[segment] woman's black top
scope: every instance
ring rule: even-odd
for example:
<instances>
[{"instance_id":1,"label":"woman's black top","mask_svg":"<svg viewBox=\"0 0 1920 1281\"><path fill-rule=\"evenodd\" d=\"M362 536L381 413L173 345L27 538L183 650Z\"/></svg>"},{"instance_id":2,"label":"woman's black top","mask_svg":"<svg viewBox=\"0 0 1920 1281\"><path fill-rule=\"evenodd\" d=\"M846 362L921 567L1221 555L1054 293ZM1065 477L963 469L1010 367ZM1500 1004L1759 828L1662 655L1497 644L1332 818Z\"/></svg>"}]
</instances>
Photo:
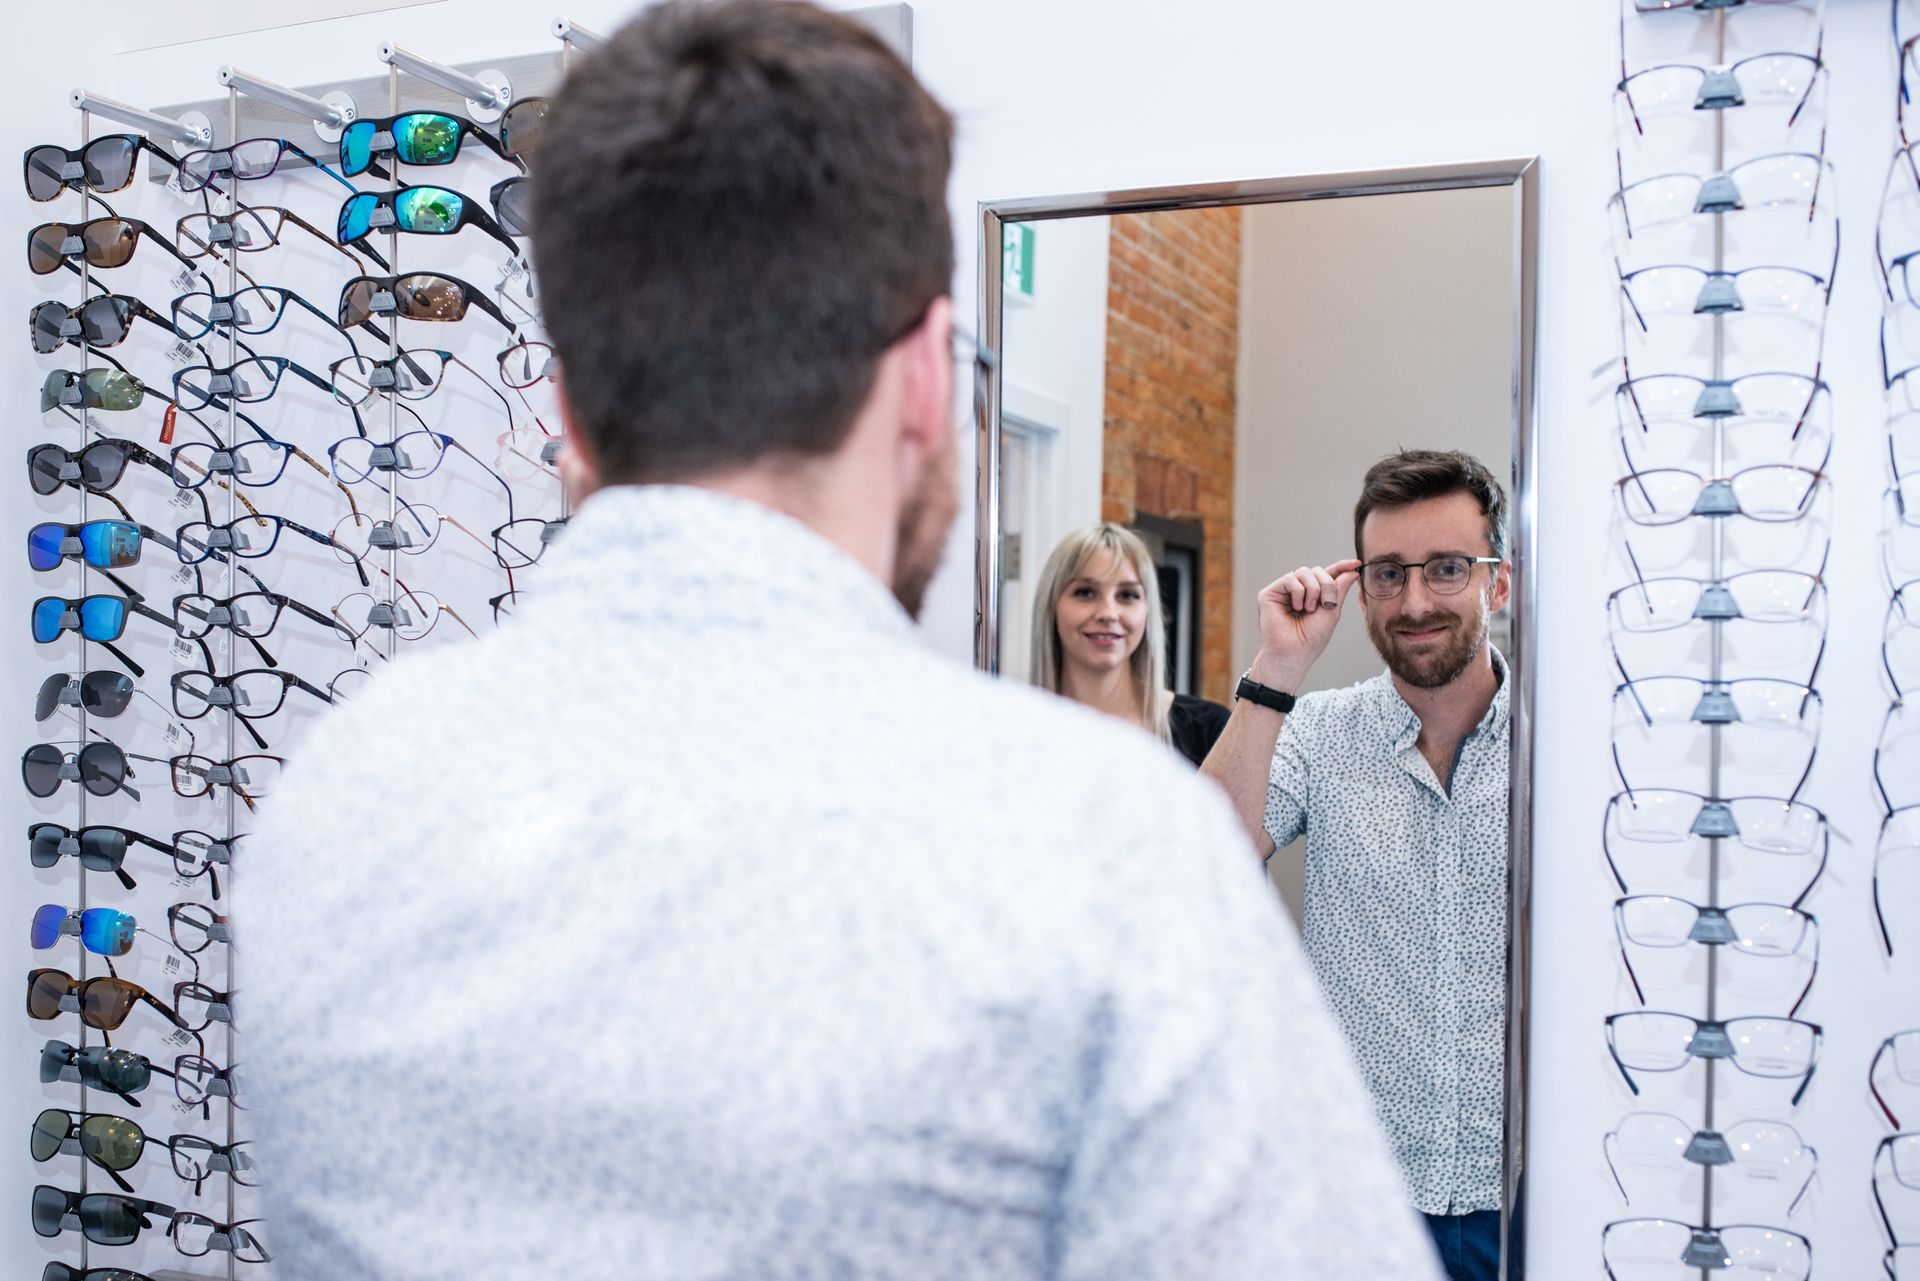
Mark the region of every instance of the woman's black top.
<instances>
[{"instance_id":1,"label":"woman's black top","mask_svg":"<svg viewBox=\"0 0 1920 1281\"><path fill-rule=\"evenodd\" d=\"M1231 714L1227 707L1189 695L1176 693L1168 715L1170 738L1173 745L1196 766L1200 765L1221 735Z\"/></svg>"}]
</instances>

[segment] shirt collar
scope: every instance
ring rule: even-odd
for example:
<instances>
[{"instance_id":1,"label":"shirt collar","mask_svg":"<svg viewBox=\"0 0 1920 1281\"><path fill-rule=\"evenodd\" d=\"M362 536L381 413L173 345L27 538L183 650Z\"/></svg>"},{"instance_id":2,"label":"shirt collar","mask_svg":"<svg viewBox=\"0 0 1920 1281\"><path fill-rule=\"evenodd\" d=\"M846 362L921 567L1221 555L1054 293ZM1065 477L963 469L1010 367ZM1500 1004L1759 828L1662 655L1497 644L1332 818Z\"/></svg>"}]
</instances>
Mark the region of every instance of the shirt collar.
<instances>
[{"instance_id":1,"label":"shirt collar","mask_svg":"<svg viewBox=\"0 0 1920 1281\"><path fill-rule=\"evenodd\" d=\"M628 485L603 488L584 502L546 558L545 573L530 598L528 614L545 613L556 605L597 618L644 618L690 623L738 623L771 629L846 627L888 635L908 635L913 625L900 604L864 565L799 520L754 501L685 485Z\"/></svg>"},{"instance_id":2,"label":"shirt collar","mask_svg":"<svg viewBox=\"0 0 1920 1281\"><path fill-rule=\"evenodd\" d=\"M1421 725L1418 715L1404 699L1394 682L1390 672L1384 672L1377 678L1379 695L1374 701L1374 714L1383 734L1393 744L1396 751L1404 751L1416 743ZM1510 716L1511 694L1510 670L1504 655L1488 641L1488 647L1498 683L1495 696L1487 712L1470 736L1490 733L1497 735L1505 730Z\"/></svg>"}]
</instances>

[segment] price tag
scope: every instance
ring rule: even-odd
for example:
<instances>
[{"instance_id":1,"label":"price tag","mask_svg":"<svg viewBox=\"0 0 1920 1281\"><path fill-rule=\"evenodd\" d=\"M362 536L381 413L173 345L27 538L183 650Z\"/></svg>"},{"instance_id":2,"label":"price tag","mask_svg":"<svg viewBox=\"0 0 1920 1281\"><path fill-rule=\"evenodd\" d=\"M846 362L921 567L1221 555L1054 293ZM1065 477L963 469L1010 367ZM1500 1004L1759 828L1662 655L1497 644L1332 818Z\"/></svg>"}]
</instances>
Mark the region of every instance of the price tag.
<instances>
[{"instance_id":1,"label":"price tag","mask_svg":"<svg viewBox=\"0 0 1920 1281\"><path fill-rule=\"evenodd\" d=\"M183 1047L193 1042L193 1035L183 1029L176 1029L164 1038L165 1043Z\"/></svg>"},{"instance_id":2,"label":"price tag","mask_svg":"<svg viewBox=\"0 0 1920 1281\"><path fill-rule=\"evenodd\" d=\"M163 965L168 974L178 973L181 967L178 957L172 954L168 954L164 959Z\"/></svg>"},{"instance_id":3,"label":"price tag","mask_svg":"<svg viewBox=\"0 0 1920 1281\"><path fill-rule=\"evenodd\" d=\"M188 1116L201 1111L201 1105L177 1100L172 1104L172 1109L181 1116Z\"/></svg>"},{"instance_id":4,"label":"price tag","mask_svg":"<svg viewBox=\"0 0 1920 1281\"><path fill-rule=\"evenodd\" d=\"M175 507L185 509L192 507L194 503L192 491L184 489L176 489L169 501ZM182 565L182 569L189 568Z\"/></svg>"},{"instance_id":5,"label":"price tag","mask_svg":"<svg viewBox=\"0 0 1920 1281\"><path fill-rule=\"evenodd\" d=\"M172 887L182 890L189 890L195 887L196 877L177 875L169 881Z\"/></svg>"},{"instance_id":6,"label":"price tag","mask_svg":"<svg viewBox=\"0 0 1920 1281\"><path fill-rule=\"evenodd\" d=\"M173 440L178 408L177 403L169 403L163 418L163 426L160 436L160 443L164 445L171 445Z\"/></svg>"},{"instance_id":7,"label":"price tag","mask_svg":"<svg viewBox=\"0 0 1920 1281\"><path fill-rule=\"evenodd\" d=\"M176 637L170 644L169 648L178 660L185 661L191 660L195 655L195 648L189 640L183 637Z\"/></svg>"},{"instance_id":8,"label":"price tag","mask_svg":"<svg viewBox=\"0 0 1920 1281\"><path fill-rule=\"evenodd\" d=\"M164 736L170 744L178 744L184 736L184 729L178 722L170 720L166 724Z\"/></svg>"},{"instance_id":9,"label":"price tag","mask_svg":"<svg viewBox=\"0 0 1920 1281\"><path fill-rule=\"evenodd\" d=\"M184 340L178 340L169 346L166 351L167 358L175 364L183 367L198 364L198 353L195 348Z\"/></svg>"},{"instance_id":10,"label":"price tag","mask_svg":"<svg viewBox=\"0 0 1920 1281\"><path fill-rule=\"evenodd\" d=\"M503 286L515 283L525 278L529 272L523 259L516 257L510 259L500 267L501 282Z\"/></svg>"},{"instance_id":11,"label":"price tag","mask_svg":"<svg viewBox=\"0 0 1920 1281\"><path fill-rule=\"evenodd\" d=\"M171 284L181 293L189 293L194 292L196 284L199 283L195 274L191 269L183 267L172 279Z\"/></svg>"},{"instance_id":12,"label":"price tag","mask_svg":"<svg viewBox=\"0 0 1920 1281\"><path fill-rule=\"evenodd\" d=\"M200 193L186 191L181 182L182 171L176 167L170 174L165 184L166 190L182 203L197 209L200 204Z\"/></svg>"},{"instance_id":13,"label":"price tag","mask_svg":"<svg viewBox=\"0 0 1920 1281\"><path fill-rule=\"evenodd\" d=\"M174 581L182 585L191 584L195 579L195 572L194 567L182 564L171 574Z\"/></svg>"}]
</instances>

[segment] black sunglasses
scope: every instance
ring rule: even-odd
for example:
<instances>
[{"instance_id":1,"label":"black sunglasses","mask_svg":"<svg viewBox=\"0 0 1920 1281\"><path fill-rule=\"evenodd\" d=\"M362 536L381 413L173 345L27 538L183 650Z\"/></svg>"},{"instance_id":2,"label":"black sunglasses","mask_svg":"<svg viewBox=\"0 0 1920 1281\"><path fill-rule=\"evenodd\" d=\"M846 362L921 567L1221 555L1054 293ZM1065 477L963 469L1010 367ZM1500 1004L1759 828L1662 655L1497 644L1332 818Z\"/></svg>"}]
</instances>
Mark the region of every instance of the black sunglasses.
<instances>
[{"instance_id":1,"label":"black sunglasses","mask_svg":"<svg viewBox=\"0 0 1920 1281\"><path fill-rule=\"evenodd\" d=\"M33 349L40 354L51 354L64 345L100 348L117 346L129 336L134 319L144 320L176 337L182 336L171 322L136 297L110 293L93 297L76 307L50 300L32 307L29 317L30 333Z\"/></svg>"},{"instance_id":2,"label":"black sunglasses","mask_svg":"<svg viewBox=\"0 0 1920 1281\"><path fill-rule=\"evenodd\" d=\"M29 858L33 867L55 868L63 857L76 857L87 870L112 872L126 889L136 889L137 881L124 871L124 861L130 845L139 844L170 855L176 854L176 847L127 828L108 825L87 825L76 830L57 823L35 823L28 826Z\"/></svg>"},{"instance_id":3,"label":"black sunglasses","mask_svg":"<svg viewBox=\"0 0 1920 1281\"><path fill-rule=\"evenodd\" d=\"M378 158L390 156L400 163L413 166L440 166L454 163L465 140L472 136L497 156L526 168L500 140L468 119L437 111L414 111L381 118L356 119L343 129L339 142L339 162L342 173L353 177L374 167Z\"/></svg>"},{"instance_id":4,"label":"black sunglasses","mask_svg":"<svg viewBox=\"0 0 1920 1281\"><path fill-rule=\"evenodd\" d=\"M57 1237L64 1231L77 1227L88 1241L103 1245L126 1245L135 1242L142 1229L154 1227L153 1217L167 1218L173 1214L172 1208L159 1202L115 1194L70 1192L47 1185L37 1185L32 1192L31 1221L35 1232L44 1237Z\"/></svg>"},{"instance_id":5,"label":"black sunglasses","mask_svg":"<svg viewBox=\"0 0 1920 1281\"><path fill-rule=\"evenodd\" d=\"M33 745L24 751L21 760L22 781L30 795L42 799L55 796L63 782L77 782L88 794L106 796L122 791L138 802L141 794L125 782L135 775L127 756L116 744L103 741L83 744L78 752L63 752L61 744L45 743Z\"/></svg>"},{"instance_id":6,"label":"black sunglasses","mask_svg":"<svg viewBox=\"0 0 1920 1281\"><path fill-rule=\"evenodd\" d=\"M102 1046L77 1047L60 1040L49 1040L42 1047L39 1070L42 1083L69 1082L112 1093L131 1107L143 1106L134 1096L146 1088L155 1074L172 1077L175 1072L155 1065L142 1055L125 1050Z\"/></svg>"},{"instance_id":7,"label":"black sunglasses","mask_svg":"<svg viewBox=\"0 0 1920 1281\"><path fill-rule=\"evenodd\" d=\"M33 446L26 455L30 483L35 493L48 497L66 485L104 494L118 484L131 460L171 475L166 461L134 441L109 437L93 441L76 451L54 442Z\"/></svg>"},{"instance_id":8,"label":"black sunglasses","mask_svg":"<svg viewBox=\"0 0 1920 1281\"><path fill-rule=\"evenodd\" d=\"M180 162L142 135L124 132L95 138L75 150L55 144L42 144L27 149L23 158L25 188L29 198L37 202L49 202L68 189L105 193L118 192L132 184L139 152L146 151L178 169Z\"/></svg>"}]
</instances>

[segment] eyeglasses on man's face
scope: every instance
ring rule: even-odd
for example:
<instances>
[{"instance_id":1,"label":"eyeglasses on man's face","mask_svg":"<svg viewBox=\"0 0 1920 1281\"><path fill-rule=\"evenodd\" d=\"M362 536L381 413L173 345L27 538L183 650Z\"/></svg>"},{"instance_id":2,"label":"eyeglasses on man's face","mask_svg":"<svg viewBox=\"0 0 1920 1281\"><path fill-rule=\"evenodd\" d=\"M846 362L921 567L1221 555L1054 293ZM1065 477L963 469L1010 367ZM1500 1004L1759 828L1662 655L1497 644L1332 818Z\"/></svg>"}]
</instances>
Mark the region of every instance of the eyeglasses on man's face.
<instances>
[{"instance_id":1,"label":"eyeglasses on man's face","mask_svg":"<svg viewBox=\"0 0 1920 1281\"><path fill-rule=\"evenodd\" d=\"M1361 567L1360 587L1368 598L1380 600L1396 598L1404 591L1412 571L1419 570L1428 591L1443 596L1459 595L1471 581L1474 566L1502 564L1500 557L1445 554L1414 564L1385 559L1368 562Z\"/></svg>"}]
</instances>

